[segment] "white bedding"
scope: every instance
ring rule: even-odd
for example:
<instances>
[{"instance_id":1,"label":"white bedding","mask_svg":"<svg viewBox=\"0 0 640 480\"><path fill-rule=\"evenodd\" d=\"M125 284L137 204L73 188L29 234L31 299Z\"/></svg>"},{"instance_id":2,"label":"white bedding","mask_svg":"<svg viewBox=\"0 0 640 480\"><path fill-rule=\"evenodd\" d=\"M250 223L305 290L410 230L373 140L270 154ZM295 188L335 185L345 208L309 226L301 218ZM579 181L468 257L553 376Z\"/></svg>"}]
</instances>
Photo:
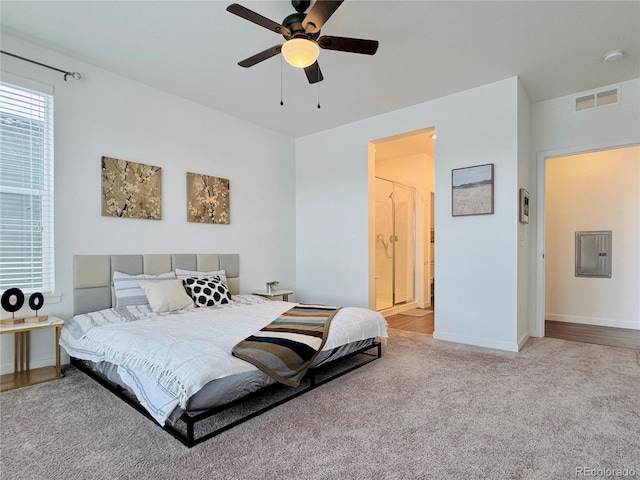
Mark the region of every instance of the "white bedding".
<instances>
[{"instance_id":1,"label":"white bedding","mask_svg":"<svg viewBox=\"0 0 640 480\"><path fill-rule=\"evenodd\" d=\"M210 308L202 308L157 314L145 306L110 309L76 316L63 326L60 343L71 356L95 362L105 361L117 366L117 372L122 380L135 394L140 402L162 426L176 407L185 408L190 397L210 381L230 375L256 370L256 367L231 355L231 349L235 344L259 330L296 304L287 302L270 301L254 296L237 295L231 304ZM332 321L328 338L323 350L329 350L348 343L375 337L387 338L387 325L383 315L364 308L343 307Z\"/></svg>"}]
</instances>

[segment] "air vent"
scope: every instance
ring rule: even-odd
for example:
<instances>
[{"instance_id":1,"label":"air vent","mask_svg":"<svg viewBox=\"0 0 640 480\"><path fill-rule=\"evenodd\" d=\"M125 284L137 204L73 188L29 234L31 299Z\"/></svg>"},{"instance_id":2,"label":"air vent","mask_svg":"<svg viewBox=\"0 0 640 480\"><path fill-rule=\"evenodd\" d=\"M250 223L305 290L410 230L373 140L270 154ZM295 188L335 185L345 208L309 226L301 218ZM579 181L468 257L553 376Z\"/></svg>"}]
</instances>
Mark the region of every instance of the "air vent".
<instances>
[{"instance_id":1,"label":"air vent","mask_svg":"<svg viewBox=\"0 0 640 480\"><path fill-rule=\"evenodd\" d=\"M596 106L595 98L595 94L590 94L592 95L588 95L576 98L576 111L580 111L593 108Z\"/></svg>"},{"instance_id":2,"label":"air vent","mask_svg":"<svg viewBox=\"0 0 640 480\"><path fill-rule=\"evenodd\" d=\"M620 86L614 88L610 88L606 90L581 95L575 98L575 111L577 112L599 107L620 104Z\"/></svg>"},{"instance_id":3,"label":"air vent","mask_svg":"<svg viewBox=\"0 0 640 480\"><path fill-rule=\"evenodd\" d=\"M613 89L597 93L597 106L601 106L615 104L619 103L618 99L619 95L619 88L615 88L617 89Z\"/></svg>"}]
</instances>

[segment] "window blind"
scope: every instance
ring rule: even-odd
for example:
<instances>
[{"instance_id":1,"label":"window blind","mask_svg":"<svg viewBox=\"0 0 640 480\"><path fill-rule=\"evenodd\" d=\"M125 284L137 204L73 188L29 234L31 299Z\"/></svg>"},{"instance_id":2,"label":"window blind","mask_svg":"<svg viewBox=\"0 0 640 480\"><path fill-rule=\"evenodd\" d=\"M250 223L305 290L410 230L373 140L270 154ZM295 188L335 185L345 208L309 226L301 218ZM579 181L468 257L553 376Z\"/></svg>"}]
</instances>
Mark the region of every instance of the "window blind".
<instances>
[{"instance_id":1,"label":"window blind","mask_svg":"<svg viewBox=\"0 0 640 480\"><path fill-rule=\"evenodd\" d=\"M27 291L54 292L53 175L53 95L7 83L0 82L0 292L15 286Z\"/></svg>"}]
</instances>

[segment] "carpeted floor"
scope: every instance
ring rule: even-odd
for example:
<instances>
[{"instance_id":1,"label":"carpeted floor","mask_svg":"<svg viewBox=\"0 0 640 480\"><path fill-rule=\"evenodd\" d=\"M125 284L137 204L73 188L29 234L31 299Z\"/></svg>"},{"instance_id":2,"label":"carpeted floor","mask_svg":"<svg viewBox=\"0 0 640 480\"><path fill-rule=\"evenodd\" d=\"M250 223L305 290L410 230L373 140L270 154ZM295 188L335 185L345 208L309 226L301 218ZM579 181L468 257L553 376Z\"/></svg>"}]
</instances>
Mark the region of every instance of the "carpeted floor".
<instances>
[{"instance_id":1,"label":"carpeted floor","mask_svg":"<svg viewBox=\"0 0 640 480\"><path fill-rule=\"evenodd\" d=\"M61 380L1 394L1 479L9 479L495 479L560 479L583 478L575 469L632 469L640 477L640 356L639 351L544 338L530 340L520 353L509 353L432 340L430 335L392 331L381 359L189 450L79 371L70 368Z\"/></svg>"}]
</instances>

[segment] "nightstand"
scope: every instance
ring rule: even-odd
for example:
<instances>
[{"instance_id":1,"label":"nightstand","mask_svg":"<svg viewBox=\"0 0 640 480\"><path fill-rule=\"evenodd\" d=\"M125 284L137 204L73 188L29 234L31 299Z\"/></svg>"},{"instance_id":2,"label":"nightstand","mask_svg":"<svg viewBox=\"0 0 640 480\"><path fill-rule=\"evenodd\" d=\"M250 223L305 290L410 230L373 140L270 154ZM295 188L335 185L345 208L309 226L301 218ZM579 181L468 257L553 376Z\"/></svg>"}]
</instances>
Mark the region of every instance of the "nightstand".
<instances>
[{"instance_id":1,"label":"nightstand","mask_svg":"<svg viewBox=\"0 0 640 480\"><path fill-rule=\"evenodd\" d=\"M47 321L32 324L26 323L14 325L0 326L0 334L14 333L14 373L7 374L0 376L0 392L1 392L62 378L61 367L61 355L59 341L62 327L65 322L61 319L50 315ZM55 366L30 369L30 333L35 330L49 329L47 328L55 328L55 350L56 362Z\"/></svg>"},{"instance_id":2,"label":"nightstand","mask_svg":"<svg viewBox=\"0 0 640 480\"><path fill-rule=\"evenodd\" d=\"M288 301L288 297L289 295L293 295L294 293L293 291L285 290L277 290L273 292L269 293L265 290L260 290L262 291L257 291L252 293L266 298L272 298L279 297L281 296L283 301Z\"/></svg>"}]
</instances>

